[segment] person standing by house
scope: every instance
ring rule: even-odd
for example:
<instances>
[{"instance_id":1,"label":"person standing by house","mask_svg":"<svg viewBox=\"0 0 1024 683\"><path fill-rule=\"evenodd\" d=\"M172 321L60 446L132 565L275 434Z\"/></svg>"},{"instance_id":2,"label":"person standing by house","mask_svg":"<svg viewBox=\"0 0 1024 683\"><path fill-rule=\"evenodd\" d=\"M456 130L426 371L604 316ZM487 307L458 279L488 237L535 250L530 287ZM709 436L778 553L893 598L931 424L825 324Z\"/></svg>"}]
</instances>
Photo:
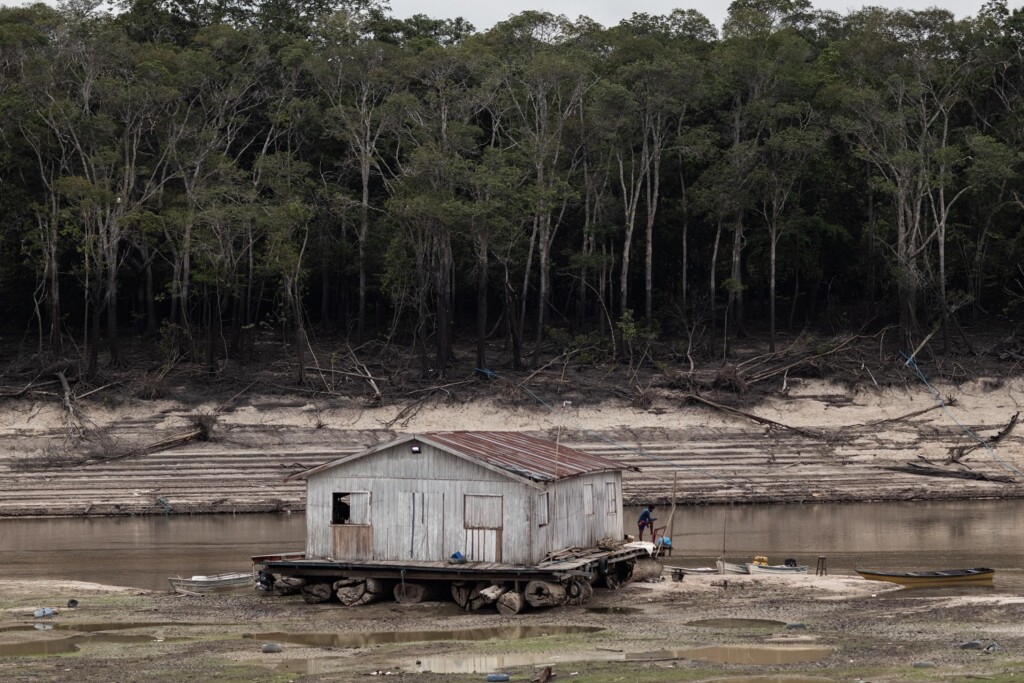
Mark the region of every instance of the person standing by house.
<instances>
[{"instance_id":1,"label":"person standing by house","mask_svg":"<svg viewBox=\"0 0 1024 683\"><path fill-rule=\"evenodd\" d=\"M642 541L645 528L650 527L651 537L651 542L655 542L655 532L653 524L656 519L652 515L655 508L655 504L650 504L645 508L643 509L638 520L639 538L638 540Z\"/></svg>"}]
</instances>

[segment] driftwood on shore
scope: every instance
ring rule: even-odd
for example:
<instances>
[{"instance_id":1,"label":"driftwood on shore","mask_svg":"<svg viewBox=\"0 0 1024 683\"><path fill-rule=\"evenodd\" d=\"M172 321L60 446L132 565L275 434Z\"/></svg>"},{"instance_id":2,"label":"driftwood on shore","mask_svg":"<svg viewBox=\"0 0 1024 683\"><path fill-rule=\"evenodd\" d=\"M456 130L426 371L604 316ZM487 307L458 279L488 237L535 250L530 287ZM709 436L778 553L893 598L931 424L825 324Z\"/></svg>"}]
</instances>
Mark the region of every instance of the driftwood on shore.
<instances>
[{"instance_id":1,"label":"driftwood on shore","mask_svg":"<svg viewBox=\"0 0 1024 683\"><path fill-rule=\"evenodd\" d=\"M911 462L905 464L888 466L881 468L887 470L934 477L976 480L1004 483L1013 483L1016 479L1006 475L988 474L965 469L953 469L930 465L923 465Z\"/></svg>"},{"instance_id":2,"label":"driftwood on shore","mask_svg":"<svg viewBox=\"0 0 1024 683\"><path fill-rule=\"evenodd\" d=\"M950 455L947 462L959 462L968 454L980 448L987 447L997 444L1007 437L1014 429L1018 423L1020 415L1019 411L1014 414L1006 425L996 434L984 441L950 449Z\"/></svg>"}]
</instances>

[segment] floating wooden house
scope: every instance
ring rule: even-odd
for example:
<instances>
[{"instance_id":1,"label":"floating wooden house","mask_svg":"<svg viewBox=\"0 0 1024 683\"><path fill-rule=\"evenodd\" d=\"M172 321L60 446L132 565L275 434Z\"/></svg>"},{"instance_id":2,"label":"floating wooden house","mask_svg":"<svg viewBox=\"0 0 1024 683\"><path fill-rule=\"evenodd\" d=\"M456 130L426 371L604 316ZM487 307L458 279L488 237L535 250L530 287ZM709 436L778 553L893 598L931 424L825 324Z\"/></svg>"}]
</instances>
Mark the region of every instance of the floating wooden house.
<instances>
[{"instance_id":1,"label":"floating wooden house","mask_svg":"<svg viewBox=\"0 0 1024 683\"><path fill-rule=\"evenodd\" d=\"M538 565L550 552L572 547L592 548L602 539L623 538L622 477L623 464L567 447L556 442L512 432L449 432L412 434L289 477L307 480L307 531L306 560L337 562L449 563L453 555L459 554L469 563L483 562L510 565Z\"/></svg>"}]
</instances>

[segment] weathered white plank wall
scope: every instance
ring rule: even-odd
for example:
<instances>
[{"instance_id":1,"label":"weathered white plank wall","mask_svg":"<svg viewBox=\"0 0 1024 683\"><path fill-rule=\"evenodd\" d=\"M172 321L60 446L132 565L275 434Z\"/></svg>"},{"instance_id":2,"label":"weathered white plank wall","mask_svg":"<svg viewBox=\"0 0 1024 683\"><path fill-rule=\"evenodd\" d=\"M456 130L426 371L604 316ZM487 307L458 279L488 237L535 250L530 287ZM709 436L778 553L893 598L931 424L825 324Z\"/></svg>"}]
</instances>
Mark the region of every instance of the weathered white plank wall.
<instances>
[{"instance_id":1,"label":"weathered white plank wall","mask_svg":"<svg viewBox=\"0 0 1024 683\"><path fill-rule=\"evenodd\" d=\"M415 454L407 442L311 476L308 483L307 514L307 556L316 558L357 559L336 556L331 525L333 493L368 492L368 516L362 503L352 514L373 527L373 560L444 561L457 550L471 560L535 564L550 551L572 546L591 547L601 538L620 538L623 527L620 472L587 475L553 482L543 491L426 444L420 444L421 453ZM354 496L361 504L365 497Z\"/></svg>"}]
</instances>

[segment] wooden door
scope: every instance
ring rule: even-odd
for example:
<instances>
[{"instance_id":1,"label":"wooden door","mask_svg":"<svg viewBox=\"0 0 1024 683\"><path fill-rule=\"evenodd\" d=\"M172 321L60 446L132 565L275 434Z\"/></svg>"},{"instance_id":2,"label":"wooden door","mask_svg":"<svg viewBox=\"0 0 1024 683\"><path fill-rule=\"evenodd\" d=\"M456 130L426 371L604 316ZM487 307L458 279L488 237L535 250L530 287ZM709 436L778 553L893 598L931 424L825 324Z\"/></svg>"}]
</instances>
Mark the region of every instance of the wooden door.
<instances>
[{"instance_id":1,"label":"wooden door","mask_svg":"<svg viewBox=\"0 0 1024 683\"><path fill-rule=\"evenodd\" d=\"M410 492L400 492L397 501L401 523L397 525L392 536L393 542L389 544L389 558L403 560L436 561L444 560L447 556L443 547L445 521L444 514L444 493Z\"/></svg>"},{"instance_id":2,"label":"wooden door","mask_svg":"<svg viewBox=\"0 0 1024 683\"><path fill-rule=\"evenodd\" d=\"M463 553L469 561L502 562L503 506L503 497L499 495L484 495L466 494L464 500L465 547Z\"/></svg>"}]
</instances>

